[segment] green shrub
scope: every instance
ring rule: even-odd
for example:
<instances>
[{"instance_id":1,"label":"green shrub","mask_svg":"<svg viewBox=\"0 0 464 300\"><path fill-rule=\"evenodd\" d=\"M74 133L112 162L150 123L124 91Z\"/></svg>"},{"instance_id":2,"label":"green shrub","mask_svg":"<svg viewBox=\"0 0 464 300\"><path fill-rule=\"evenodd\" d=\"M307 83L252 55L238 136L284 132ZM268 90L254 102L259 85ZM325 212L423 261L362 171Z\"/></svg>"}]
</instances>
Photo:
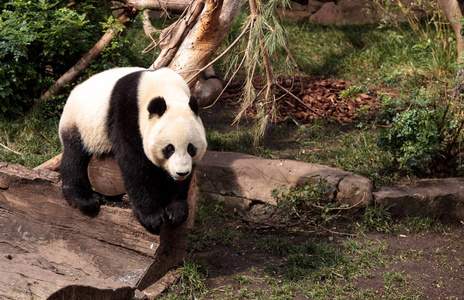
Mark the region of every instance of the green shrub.
<instances>
[{"instance_id":1,"label":"green shrub","mask_svg":"<svg viewBox=\"0 0 464 300\"><path fill-rule=\"evenodd\" d=\"M88 43L95 40L92 36L95 31L89 25L89 21L85 12L78 12L65 8L65 1L31 1L17 0L5 3L0 15L0 60L2 64L0 71L0 112L6 117L15 117L19 115L26 109L31 106L35 99L54 82L55 77L65 72L78 58L83 50L88 48Z\"/></svg>"},{"instance_id":2,"label":"green shrub","mask_svg":"<svg viewBox=\"0 0 464 300\"><path fill-rule=\"evenodd\" d=\"M445 101L441 99L437 99L422 88L408 97L402 96L397 100L385 99L380 111L378 118L381 124L378 139L379 146L392 152L395 158L403 168L412 173L419 174L423 172L430 172L434 174L452 171L457 166L452 166L453 159L464 150L462 142L464 138L463 131L464 119L462 115L462 105Z\"/></svg>"},{"instance_id":3,"label":"green shrub","mask_svg":"<svg viewBox=\"0 0 464 300\"><path fill-rule=\"evenodd\" d=\"M110 2L94 1L81 2L70 9L66 6L70 1L56 0L42 0L38 1L14 0L0 5L0 113L5 119L13 119L20 116L33 105L40 97L54 82L80 59L101 37L105 29L116 24L116 19L110 15ZM128 41L134 36L128 34L115 40L106 52L102 53L102 60L93 66L93 73L113 66L136 65L132 59L135 51L130 51L128 45L134 43Z\"/></svg>"}]
</instances>

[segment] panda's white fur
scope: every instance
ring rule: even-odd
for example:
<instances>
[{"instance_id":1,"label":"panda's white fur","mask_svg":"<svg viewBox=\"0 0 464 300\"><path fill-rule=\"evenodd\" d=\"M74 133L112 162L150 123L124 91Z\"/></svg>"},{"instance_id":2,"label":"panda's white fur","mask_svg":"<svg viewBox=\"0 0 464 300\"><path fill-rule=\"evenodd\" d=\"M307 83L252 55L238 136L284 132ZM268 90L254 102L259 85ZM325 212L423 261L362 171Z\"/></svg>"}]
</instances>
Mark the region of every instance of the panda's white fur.
<instances>
[{"instance_id":1,"label":"panda's white fur","mask_svg":"<svg viewBox=\"0 0 464 300\"><path fill-rule=\"evenodd\" d=\"M59 125L60 131L74 125L78 127L81 134L84 145L89 153L98 154L108 153L113 149L107 135L107 128L106 124L109 107L109 101L113 87L118 79L130 73L146 70L142 68L116 68L99 73L75 87L70 94L63 110Z\"/></svg>"},{"instance_id":2,"label":"panda's white fur","mask_svg":"<svg viewBox=\"0 0 464 300\"><path fill-rule=\"evenodd\" d=\"M201 159L206 150L206 141L204 128L198 114L198 105L191 95L187 84L180 75L168 68L153 71L140 68L116 68L95 75L79 85L72 91L64 108L59 127L60 136L63 146L63 157L61 165L63 184L63 191L67 199L83 211L93 212L98 209L100 196L91 190L86 171L88 162L92 155L114 154L120 166L127 192L133 203L134 211L142 224L151 232L158 232L165 212L172 225L177 225L184 221L188 213L187 194L193 166Z\"/></svg>"}]
</instances>

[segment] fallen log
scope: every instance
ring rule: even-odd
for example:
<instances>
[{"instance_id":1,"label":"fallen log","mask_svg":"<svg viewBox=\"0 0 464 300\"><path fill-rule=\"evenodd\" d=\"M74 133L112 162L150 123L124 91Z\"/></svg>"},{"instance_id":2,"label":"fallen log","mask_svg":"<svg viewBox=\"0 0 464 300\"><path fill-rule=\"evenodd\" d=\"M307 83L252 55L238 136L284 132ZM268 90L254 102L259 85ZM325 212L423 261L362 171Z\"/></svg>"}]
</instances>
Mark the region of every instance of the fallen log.
<instances>
[{"instance_id":1,"label":"fallen log","mask_svg":"<svg viewBox=\"0 0 464 300\"><path fill-rule=\"evenodd\" d=\"M60 154L34 168L34 170L39 170L41 169L53 171L58 171L60 166L62 155L62 153L60 153Z\"/></svg>"},{"instance_id":2,"label":"fallen log","mask_svg":"<svg viewBox=\"0 0 464 300\"><path fill-rule=\"evenodd\" d=\"M19 165L0 162L0 299L131 299L137 288L151 298L164 289L161 285L174 280L160 280L168 270L182 262L187 252L187 232L193 221L193 208L187 222L177 228L170 228L167 224L163 226L160 236L150 234L139 223L133 215L131 210L116 207L102 206L97 216L88 216L71 207L62 196L58 173L45 170L32 170ZM195 188L191 188L189 203L194 208Z\"/></svg>"}]
</instances>

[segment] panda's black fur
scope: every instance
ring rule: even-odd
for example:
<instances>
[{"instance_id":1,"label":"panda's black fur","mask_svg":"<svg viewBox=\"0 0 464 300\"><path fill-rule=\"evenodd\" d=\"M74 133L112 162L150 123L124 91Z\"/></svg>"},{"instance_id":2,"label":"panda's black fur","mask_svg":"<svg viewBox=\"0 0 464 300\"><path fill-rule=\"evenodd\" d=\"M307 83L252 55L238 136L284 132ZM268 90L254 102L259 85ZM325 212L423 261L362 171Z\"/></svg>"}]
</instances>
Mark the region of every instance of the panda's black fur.
<instances>
[{"instance_id":1,"label":"panda's black fur","mask_svg":"<svg viewBox=\"0 0 464 300\"><path fill-rule=\"evenodd\" d=\"M139 127L138 87L140 79L144 71L137 71L124 76L115 83L111 93L106 123L108 137L114 147L113 152L116 160L120 167L126 190L133 205L133 210L142 225L151 232L158 233L165 217L172 226L177 226L186 220L188 213L187 197L195 164L192 165L192 170L184 180L174 180L167 171L151 162L144 152L142 137ZM92 154L86 151L78 128L71 126L60 131L63 147L63 155L60 168L62 177L64 195L71 203L87 213L94 214L98 212L101 200L101 196L92 190L87 173L87 167ZM152 99L147 108L151 117L162 117L166 110L166 100L159 96ZM192 95L189 102L189 106L194 114L198 116L198 105L196 100ZM196 149L189 149L189 154L196 154Z\"/></svg>"}]
</instances>

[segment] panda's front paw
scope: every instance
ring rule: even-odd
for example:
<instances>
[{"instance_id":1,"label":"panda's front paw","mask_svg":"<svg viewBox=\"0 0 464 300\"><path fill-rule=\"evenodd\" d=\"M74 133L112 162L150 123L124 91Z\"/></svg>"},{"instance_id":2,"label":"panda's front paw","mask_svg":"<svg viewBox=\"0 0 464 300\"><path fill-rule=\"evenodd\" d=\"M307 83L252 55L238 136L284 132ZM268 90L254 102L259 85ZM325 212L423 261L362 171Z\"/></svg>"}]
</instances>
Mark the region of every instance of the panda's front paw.
<instances>
[{"instance_id":1,"label":"panda's front paw","mask_svg":"<svg viewBox=\"0 0 464 300\"><path fill-rule=\"evenodd\" d=\"M84 201L83 205L79 207L81 211L91 214L96 214L98 213L100 209L100 205L102 201L102 197L98 194L96 193L92 193L90 197L84 200Z\"/></svg>"},{"instance_id":2,"label":"panda's front paw","mask_svg":"<svg viewBox=\"0 0 464 300\"><path fill-rule=\"evenodd\" d=\"M185 222L188 216L189 210L188 204L187 201L174 201L170 203L170 204L166 206L165 211L168 218L168 222L174 227L178 226L184 222Z\"/></svg>"},{"instance_id":3,"label":"panda's front paw","mask_svg":"<svg viewBox=\"0 0 464 300\"><path fill-rule=\"evenodd\" d=\"M162 208L158 208L154 210L154 212L147 214L146 212L142 212L142 211L134 208L134 210L138 219L142 226L143 226L150 232L154 234L159 234L160 232L161 226L163 222L164 211Z\"/></svg>"}]
</instances>

